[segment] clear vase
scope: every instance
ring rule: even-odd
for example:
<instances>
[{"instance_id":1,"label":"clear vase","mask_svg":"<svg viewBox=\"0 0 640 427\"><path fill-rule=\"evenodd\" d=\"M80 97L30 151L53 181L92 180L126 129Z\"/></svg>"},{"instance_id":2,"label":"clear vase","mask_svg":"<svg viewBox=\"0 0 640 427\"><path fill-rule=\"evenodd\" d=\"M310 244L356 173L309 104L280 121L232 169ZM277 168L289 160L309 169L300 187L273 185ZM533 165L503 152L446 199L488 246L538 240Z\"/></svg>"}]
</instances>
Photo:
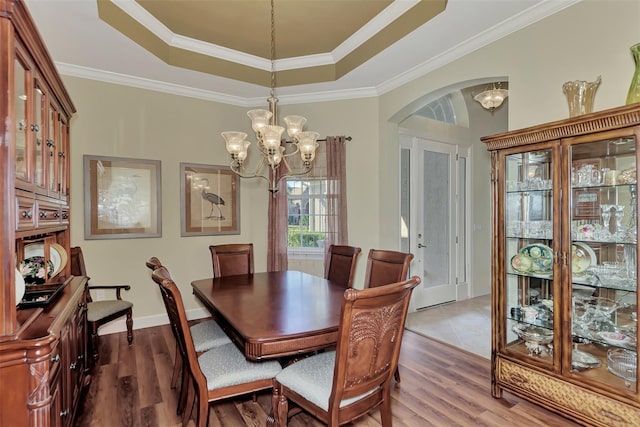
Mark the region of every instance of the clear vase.
<instances>
[{"instance_id":1,"label":"clear vase","mask_svg":"<svg viewBox=\"0 0 640 427\"><path fill-rule=\"evenodd\" d=\"M640 43L637 44L630 47L635 63L635 70L631 84L627 95L626 104L631 104L640 102Z\"/></svg>"},{"instance_id":2,"label":"clear vase","mask_svg":"<svg viewBox=\"0 0 640 427\"><path fill-rule=\"evenodd\" d=\"M569 107L569 116L572 117L592 112L594 103L595 93L601 82L601 76L599 76L595 81L591 82L580 80L565 82L562 87L564 93L567 99Z\"/></svg>"}]
</instances>

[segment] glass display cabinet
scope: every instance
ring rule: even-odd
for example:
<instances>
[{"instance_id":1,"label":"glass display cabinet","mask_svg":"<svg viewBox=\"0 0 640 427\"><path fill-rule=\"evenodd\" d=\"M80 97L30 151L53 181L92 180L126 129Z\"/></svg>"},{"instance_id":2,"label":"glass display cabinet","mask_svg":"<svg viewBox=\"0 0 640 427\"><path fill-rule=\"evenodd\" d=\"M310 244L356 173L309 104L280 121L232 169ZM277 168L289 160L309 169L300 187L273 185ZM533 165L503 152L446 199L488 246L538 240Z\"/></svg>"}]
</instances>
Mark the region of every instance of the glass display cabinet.
<instances>
[{"instance_id":1,"label":"glass display cabinet","mask_svg":"<svg viewBox=\"0 0 640 427\"><path fill-rule=\"evenodd\" d=\"M637 277L638 273L637 238L638 226L637 171L640 134L640 103L483 138L492 156L493 240L492 247L492 394L499 398L505 390L590 425L640 425L640 399L637 368Z\"/></svg>"}]
</instances>

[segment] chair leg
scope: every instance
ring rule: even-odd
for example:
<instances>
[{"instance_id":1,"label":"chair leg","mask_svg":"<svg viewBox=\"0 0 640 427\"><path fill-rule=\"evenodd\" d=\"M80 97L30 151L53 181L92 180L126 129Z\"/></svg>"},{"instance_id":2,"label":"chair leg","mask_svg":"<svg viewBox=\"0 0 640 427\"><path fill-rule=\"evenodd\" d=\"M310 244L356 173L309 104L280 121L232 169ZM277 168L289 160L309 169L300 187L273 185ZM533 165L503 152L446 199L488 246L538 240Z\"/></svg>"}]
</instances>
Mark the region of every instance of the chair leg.
<instances>
[{"instance_id":1,"label":"chair leg","mask_svg":"<svg viewBox=\"0 0 640 427\"><path fill-rule=\"evenodd\" d=\"M392 427L392 417L391 404L390 395L381 403L380 407L381 425L383 427Z\"/></svg>"},{"instance_id":2,"label":"chair leg","mask_svg":"<svg viewBox=\"0 0 640 427\"><path fill-rule=\"evenodd\" d=\"M287 397L281 394L280 387L281 387L278 383L274 384L272 399L272 410L270 414L267 419L267 427L287 427L288 423L288 401Z\"/></svg>"},{"instance_id":3,"label":"chair leg","mask_svg":"<svg viewBox=\"0 0 640 427\"><path fill-rule=\"evenodd\" d=\"M128 344L132 345L133 338L132 325L133 325L132 318L132 312L133 311L129 310L126 315L127 336Z\"/></svg>"},{"instance_id":4,"label":"chair leg","mask_svg":"<svg viewBox=\"0 0 640 427\"><path fill-rule=\"evenodd\" d=\"M179 351L177 343L176 344L175 355L174 368L172 376L171 384L171 388L176 388L177 386L178 376L181 375L182 359L180 354Z\"/></svg>"},{"instance_id":5,"label":"chair leg","mask_svg":"<svg viewBox=\"0 0 640 427\"><path fill-rule=\"evenodd\" d=\"M179 391L179 396L177 412L178 415L184 412L185 408L188 403L188 399L190 386L190 378L187 372L187 368L183 362L181 362L181 375Z\"/></svg>"},{"instance_id":6,"label":"chair leg","mask_svg":"<svg viewBox=\"0 0 640 427\"><path fill-rule=\"evenodd\" d=\"M398 383L402 382L401 381L399 372L399 368L397 368L394 374L395 381Z\"/></svg>"},{"instance_id":7,"label":"chair leg","mask_svg":"<svg viewBox=\"0 0 640 427\"><path fill-rule=\"evenodd\" d=\"M99 350L98 352L99 344L99 338L98 333L97 331L98 327L94 322L91 326L91 338L92 356L94 364L94 366L96 366L99 358Z\"/></svg>"}]
</instances>

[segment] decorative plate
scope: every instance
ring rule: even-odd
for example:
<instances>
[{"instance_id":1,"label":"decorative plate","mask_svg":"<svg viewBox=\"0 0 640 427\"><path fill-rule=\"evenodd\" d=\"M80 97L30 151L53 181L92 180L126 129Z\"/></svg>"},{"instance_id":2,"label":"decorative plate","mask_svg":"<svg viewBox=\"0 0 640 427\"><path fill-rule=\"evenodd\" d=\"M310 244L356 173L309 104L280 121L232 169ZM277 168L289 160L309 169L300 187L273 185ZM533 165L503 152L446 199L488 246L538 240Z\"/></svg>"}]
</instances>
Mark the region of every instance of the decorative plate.
<instances>
[{"instance_id":1,"label":"decorative plate","mask_svg":"<svg viewBox=\"0 0 640 427\"><path fill-rule=\"evenodd\" d=\"M518 272L525 273L529 272L534 264L531 259L525 255L521 254L515 254L511 259L511 265L514 270Z\"/></svg>"},{"instance_id":2,"label":"decorative plate","mask_svg":"<svg viewBox=\"0 0 640 427\"><path fill-rule=\"evenodd\" d=\"M46 279L44 276L44 243L34 243L25 246L24 251L25 259L21 262L20 269L27 285L32 284L40 284L45 283ZM62 256L58 249L52 244L50 247L49 254L48 278L55 276L64 267L62 264ZM66 251L62 250L67 258Z\"/></svg>"},{"instance_id":3,"label":"decorative plate","mask_svg":"<svg viewBox=\"0 0 640 427\"><path fill-rule=\"evenodd\" d=\"M27 286L34 285L44 284L47 278L50 278L55 270L54 263L49 259L47 271L45 278L45 260L43 256L34 256L21 261L19 269L21 274Z\"/></svg>"},{"instance_id":4,"label":"decorative plate","mask_svg":"<svg viewBox=\"0 0 640 427\"><path fill-rule=\"evenodd\" d=\"M52 275L54 277L60 273L66 266L68 261L68 255L66 251L62 245L53 242L50 246L50 252L57 252L61 259L59 267L56 269ZM52 259L55 255L51 255Z\"/></svg>"},{"instance_id":5,"label":"decorative plate","mask_svg":"<svg viewBox=\"0 0 640 427\"><path fill-rule=\"evenodd\" d=\"M587 244L579 242L575 242L572 246L572 274L580 274L585 272L590 266L596 265L597 261L596 255L592 248Z\"/></svg>"},{"instance_id":6,"label":"decorative plate","mask_svg":"<svg viewBox=\"0 0 640 427\"><path fill-rule=\"evenodd\" d=\"M15 272L15 293L16 305L17 305L21 302L24 295L25 294L26 286L24 278L21 274L21 273L16 267Z\"/></svg>"},{"instance_id":7,"label":"decorative plate","mask_svg":"<svg viewBox=\"0 0 640 427\"><path fill-rule=\"evenodd\" d=\"M632 340L629 336L621 333L615 332L598 332L599 337L609 344L617 346L623 346L631 344Z\"/></svg>"},{"instance_id":8,"label":"decorative plate","mask_svg":"<svg viewBox=\"0 0 640 427\"><path fill-rule=\"evenodd\" d=\"M593 368L600 367L601 363L600 359L589 353L578 349L572 349L572 366L575 368Z\"/></svg>"},{"instance_id":9,"label":"decorative plate","mask_svg":"<svg viewBox=\"0 0 640 427\"><path fill-rule=\"evenodd\" d=\"M553 252L550 247L542 244L532 244L524 247L520 250L520 254L527 256L532 262L532 266L529 272L536 274L547 274L551 273L553 266Z\"/></svg>"}]
</instances>

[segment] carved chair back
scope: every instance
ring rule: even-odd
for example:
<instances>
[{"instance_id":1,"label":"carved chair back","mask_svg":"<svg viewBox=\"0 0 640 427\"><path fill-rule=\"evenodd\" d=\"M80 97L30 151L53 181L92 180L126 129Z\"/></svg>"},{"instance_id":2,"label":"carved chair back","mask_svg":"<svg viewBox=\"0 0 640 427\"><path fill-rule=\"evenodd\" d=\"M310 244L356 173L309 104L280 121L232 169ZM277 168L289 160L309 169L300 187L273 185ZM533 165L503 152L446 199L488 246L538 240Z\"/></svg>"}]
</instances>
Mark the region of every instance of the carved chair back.
<instances>
[{"instance_id":1,"label":"carved chair back","mask_svg":"<svg viewBox=\"0 0 640 427\"><path fill-rule=\"evenodd\" d=\"M368 288L403 281L408 277L410 263L414 254L387 250L379 250L371 249L368 255L364 288Z\"/></svg>"},{"instance_id":2,"label":"carved chair back","mask_svg":"<svg viewBox=\"0 0 640 427\"><path fill-rule=\"evenodd\" d=\"M213 274L214 277L222 277L234 275L254 274L253 243L246 244L235 244L213 245L209 246L212 258Z\"/></svg>"},{"instance_id":3,"label":"carved chair back","mask_svg":"<svg viewBox=\"0 0 640 427\"><path fill-rule=\"evenodd\" d=\"M347 287L352 287L353 283L357 260L361 252L361 248L357 247L340 245L330 245L325 262L325 278L334 282L340 283Z\"/></svg>"}]
</instances>

